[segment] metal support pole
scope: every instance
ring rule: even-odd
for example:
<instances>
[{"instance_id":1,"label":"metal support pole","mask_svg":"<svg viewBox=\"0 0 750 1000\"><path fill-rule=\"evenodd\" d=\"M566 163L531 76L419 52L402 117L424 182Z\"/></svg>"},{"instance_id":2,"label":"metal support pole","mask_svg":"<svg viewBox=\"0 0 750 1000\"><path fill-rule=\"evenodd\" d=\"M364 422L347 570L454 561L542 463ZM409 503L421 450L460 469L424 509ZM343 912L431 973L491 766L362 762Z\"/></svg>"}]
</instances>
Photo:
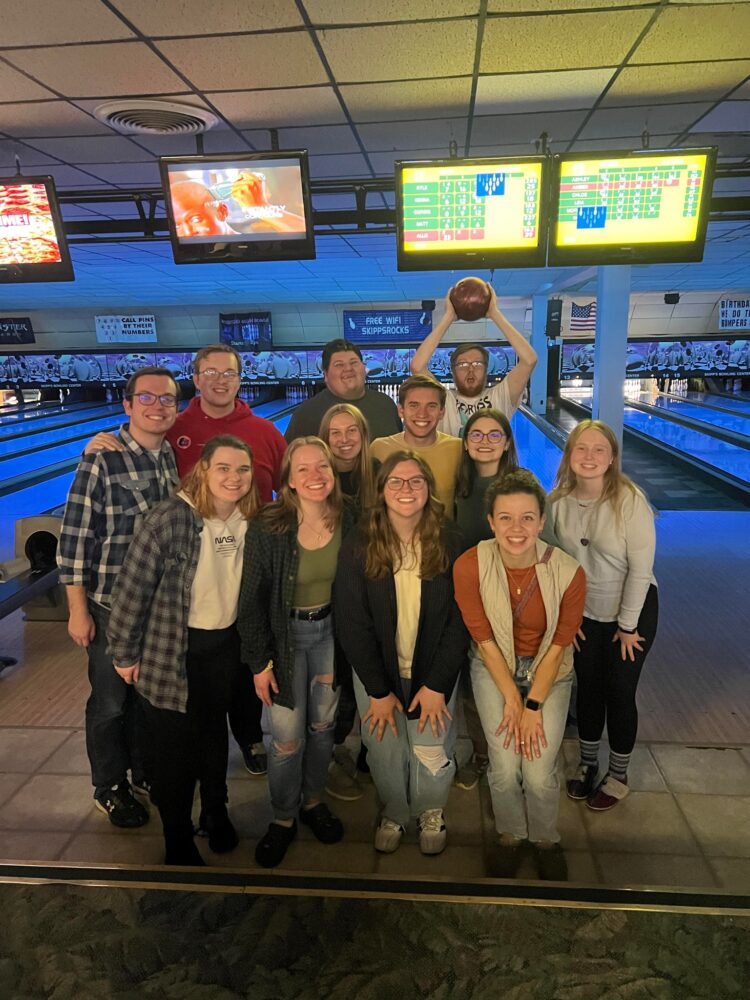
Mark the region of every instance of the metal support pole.
<instances>
[{"instance_id":1,"label":"metal support pole","mask_svg":"<svg viewBox=\"0 0 750 1000\"><path fill-rule=\"evenodd\" d=\"M626 366L631 276L631 269L629 265L599 267L597 282L597 311L594 359L593 416L609 425L622 445L624 404L624 386Z\"/></svg>"},{"instance_id":2,"label":"metal support pole","mask_svg":"<svg viewBox=\"0 0 750 1000\"><path fill-rule=\"evenodd\" d=\"M529 390L529 405L533 413L545 416L547 407L547 382L548 350L546 330L547 318L547 295L540 294L532 296L532 322L531 345L537 353L538 360L531 376Z\"/></svg>"}]
</instances>

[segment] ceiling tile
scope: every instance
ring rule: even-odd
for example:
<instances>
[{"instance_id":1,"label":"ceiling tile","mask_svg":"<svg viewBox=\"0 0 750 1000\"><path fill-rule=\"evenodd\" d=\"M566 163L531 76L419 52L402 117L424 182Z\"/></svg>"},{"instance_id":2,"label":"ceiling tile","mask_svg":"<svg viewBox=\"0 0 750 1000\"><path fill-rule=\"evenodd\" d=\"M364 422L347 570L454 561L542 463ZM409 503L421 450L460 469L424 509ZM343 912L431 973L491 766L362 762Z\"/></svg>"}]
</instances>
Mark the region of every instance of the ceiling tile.
<instances>
[{"instance_id":1,"label":"ceiling tile","mask_svg":"<svg viewBox=\"0 0 750 1000\"><path fill-rule=\"evenodd\" d=\"M31 45L49 45L70 42L79 42L118 39L132 37L132 32L109 10L98 0L76 0L65 4L64 11L51 9L50 0L2 0L2 33L0 37L0 47Z\"/></svg>"},{"instance_id":2,"label":"ceiling tile","mask_svg":"<svg viewBox=\"0 0 750 1000\"><path fill-rule=\"evenodd\" d=\"M524 13L547 13L551 11L579 11L583 7L592 7L597 5L587 0L489 0L488 7L488 13L506 15ZM609 0L608 6L612 7L643 6L643 0Z\"/></svg>"},{"instance_id":3,"label":"ceiling tile","mask_svg":"<svg viewBox=\"0 0 750 1000\"><path fill-rule=\"evenodd\" d=\"M655 103L663 104L672 100L676 102L687 102L721 97L734 87L750 73L750 60L731 60L724 62L706 62L700 63L626 67L602 100L601 107Z\"/></svg>"},{"instance_id":4,"label":"ceiling tile","mask_svg":"<svg viewBox=\"0 0 750 1000\"><path fill-rule=\"evenodd\" d=\"M746 157L750 156L750 133L740 134L705 132L690 132L684 142L685 146L717 145L719 149L719 158L741 156Z\"/></svg>"},{"instance_id":5,"label":"ceiling tile","mask_svg":"<svg viewBox=\"0 0 750 1000\"><path fill-rule=\"evenodd\" d=\"M529 112L547 110L589 108L610 80L614 72L614 67L601 69L480 76L478 82L476 100L476 113L484 114L520 111Z\"/></svg>"},{"instance_id":6,"label":"ceiling tile","mask_svg":"<svg viewBox=\"0 0 750 1000\"><path fill-rule=\"evenodd\" d=\"M372 176L364 157L359 154L344 154L342 155L318 155L310 157L310 168L311 176L323 178L331 177L364 176Z\"/></svg>"},{"instance_id":7,"label":"ceiling tile","mask_svg":"<svg viewBox=\"0 0 750 1000\"><path fill-rule=\"evenodd\" d=\"M232 90L253 88L296 86L327 83L328 78L310 38L305 32L293 33L213 37L209 39L191 38L158 42L158 47L170 61L184 73L196 87L202 90Z\"/></svg>"},{"instance_id":8,"label":"ceiling tile","mask_svg":"<svg viewBox=\"0 0 750 1000\"><path fill-rule=\"evenodd\" d=\"M241 129L284 127L311 125L335 124L345 122L345 116L331 86L296 89L262 90L247 92L225 93L210 93L206 95L227 121Z\"/></svg>"},{"instance_id":9,"label":"ceiling tile","mask_svg":"<svg viewBox=\"0 0 750 1000\"><path fill-rule=\"evenodd\" d=\"M72 187L75 188L89 188L103 186L103 182L99 179L92 176L84 170L80 170L70 166L64 165L50 165L44 169L44 174L51 174L54 178L58 188Z\"/></svg>"},{"instance_id":10,"label":"ceiling tile","mask_svg":"<svg viewBox=\"0 0 750 1000\"><path fill-rule=\"evenodd\" d=\"M438 77L471 74L473 67L477 25L476 20L454 22L448 27L441 22L330 30L320 33L319 39L336 79L342 83ZM429 83L420 86L429 88Z\"/></svg>"},{"instance_id":11,"label":"ceiling tile","mask_svg":"<svg viewBox=\"0 0 750 1000\"><path fill-rule=\"evenodd\" d=\"M490 116L479 116L475 118L472 131L472 146L489 144L496 142L501 145L528 142L530 153L533 149L533 143L545 130L548 134L550 141L555 143L571 139L586 117L586 112L580 110L543 113Z\"/></svg>"},{"instance_id":12,"label":"ceiling tile","mask_svg":"<svg viewBox=\"0 0 750 1000\"><path fill-rule=\"evenodd\" d=\"M724 101L713 109L694 126L696 130L724 132L750 132L750 101Z\"/></svg>"},{"instance_id":13,"label":"ceiling tile","mask_svg":"<svg viewBox=\"0 0 750 1000\"><path fill-rule=\"evenodd\" d=\"M748 56L748 39L750 35L750 3L736 3L713 6L693 5L689 7L669 7L663 10L660 16L632 57L632 64L667 62L673 62L677 53L682 61L720 59L742 59Z\"/></svg>"},{"instance_id":14,"label":"ceiling tile","mask_svg":"<svg viewBox=\"0 0 750 1000\"><path fill-rule=\"evenodd\" d=\"M710 108L709 104L689 103L600 110L594 112L581 134L580 138L603 138L614 136L638 134L645 129L655 133L678 132L687 128Z\"/></svg>"},{"instance_id":15,"label":"ceiling tile","mask_svg":"<svg viewBox=\"0 0 750 1000\"><path fill-rule=\"evenodd\" d=\"M3 103L42 99L50 99L56 96L46 88L39 85L14 68L4 63L0 63L0 93ZM0 104L0 117L2 114L2 102Z\"/></svg>"},{"instance_id":16,"label":"ceiling tile","mask_svg":"<svg viewBox=\"0 0 750 1000\"><path fill-rule=\"evenodd\" d=\"M307 149L312 153L356 153L361 151L351 127L346 124L336 126L329 126L324 129L314 127L308 128L283 128L280 133L280 143L282 148L293 149ZM258 141L258 133L247 133L251 136L255 135L256 139L251 139L254 143Z\"/></svg>"},{"instance_id":17,"label":"ceiling tile","mask_svg":"<svg viewBox=\"0 0 750 1000\"><path fill-rule=\"evenodd\" d=\"M455 140L459 145L463 145L466 139L467 119L463 118L444 120L434 119L404 122L386 122L375 124L363 124L358 126L358 131L365 145L368 150L383 151L436 147L444 149L447 157L451 140Z\"/></svg>"},{"instance_id":18,"label":"ceiling tile","mask_svg":"<svg viewBox=\"0 0 750 1000\"><path fill-rule=\"evenodd\" d=\"M160 180L158 161L151 162L113 163L88 164L86 168L106 182L118 185L160 185ZM131 216L135 214L131 207Z\"/></svg>"},{"instance_id":19,"label":"ceiling tile","mask_svg":"<svg viewBox=\"0 0 750 1000\"><path fill-rule=\"evenodd\" d=\"M167 136L139 135L133 137L141 147L156 156L190 155L196 153L196 137L191 135L173 135ZM225 128L217 128L202 135L205 153L223 152L233 149L240 149L244 151L244 147L233 131Z\"/></svg>"},{"instance_id":20,"label":"ceiling tile","mask_svg":"<svg viewBox=\"0 0 750 1000\"><path fill-rule=\"evenodd\" d=\"M186 85L145 44L138 42L121 42L96 45L77 45L54 48L18 49L4 54L17 67L25 69L44 84L69 97L115 96L184 90Z\"/></svg>"},{"instance_id":21,"label":"ceiling tile","mask_svg":"<svg viewBox=\"0 0 750 1000\"><path fill-rule=\"evenodd\" d=\"M399 160L423 160L442 159L446 158L448 152L446 147L435 148L409 149L396 151L368 153L371 162L378 177L391 177L394 173L394 161Z\"/></svg>"},{"instance_id":22,"label":"ceiling tile","mask_svg":"<svg viewBox=\"0 0 750 1000\"><path fill-rule=\"evenodd\" d=\"M486 24L480 69L481 73L524 72L531 67L538 69L572 69L618 65L627 53L651 15L651 11L639 10L614 10L603 12L591 12L572 14L553 14L543 17L518 17L489 19Z\"/></svg>"},{"instance_id":23,"label":"ceiling tile","mask_svg":"<svg viewBox=\"0 0 750 1000\"><path fill-rule=\"evenodd\" d=\"M117 0L117 6L124 16L131 20L138 30L150 36L174 36L199 35L209 32L213 34L256 31L300 26L303 22L294 0L253 0L252 4L243 0L203 0L197 5L191 0Z\"/></svg>"},{"instance_id":24,"label":"ceiling tile","mask_svg":"<svg viewBox=\"0 0 750 1000\"><path fill-rule=\"evenodd\" d=\"M15 141L11 140L0 140L0 168L11 167L15 164L15 156L19 156L24 170L33 166L42 166L56 161L47 155Z\"/></svg>"},{"instance_id":25,"label":"ceiling tile","mask_svg":"<svg viewBox=\"0 0 750 1000\"><path fill-rule=\"evenodd\" d=\"M84 164L97 163L116 163L124 161L142 161L149 158L146 154L124 136L107 136L35 139L32 144L44 152L70 163Z\"/></svg>"},{"instance_id":26,"label":"ceiling tile","mask_svg":"<svg viewBox=\"0 0 750 1000\"><path fill-rule=\"evenodd\" d=\"M467 114L471 91L471 78L467 76L462 78L446 79L432 79L428 81L345 85L340 88L343 99L354 121L361 122L435 117L439 118Z\"/></svg>"},{"instance_id":27,"label":"ceiling tile","mask_svg":"<svg viewBox=\"0 0 750 1000\"><path fill-rule=\"evenodd\" d=\"M64 101L27 103L0 106L0 131L18 138L29 138L39 136L65 136L111 134L111 130L106 126L72 105Z\"/></svg>"},{"instance_id":28,"label":"ceiling tile","mask_svg":"<svg viewBox=\"0 0 750 1000\"><path fill-rule=\"evenodd\" d=\"M305 7L314 25L337 24L356 24L372 22L393 22L457 17L476 14L478 9L478 0L430 0L430 4L425 4L424 0L346 0L346 4L338 0L305 0Z\"/></svg>"},{"instance_id":29,"label":"ceiling tile","mask_svg":"<svg viewBox=\"0 0 750 1000\"><path fill-rule=\"evenodd\" d=\"M740 87L731 94L732 99L750 99L750 79Z\"/></svg>"},{"instance_id":30,"label":"ceiling tile","mask_svg":"<svg viewBox=\"0 0 750 1000\"><path fill-rule=\"evenodd\" d=\"M581 152L588 150L621 150L640 149L642 145L642 138L640 133L636 135L623 137L613 137L601 139L582 139L574 143L570 151ZM667 148L677 137L677 132L668 134L651 134L650 139L650 148L655 149Z\"/></svg>"}]
</instances>

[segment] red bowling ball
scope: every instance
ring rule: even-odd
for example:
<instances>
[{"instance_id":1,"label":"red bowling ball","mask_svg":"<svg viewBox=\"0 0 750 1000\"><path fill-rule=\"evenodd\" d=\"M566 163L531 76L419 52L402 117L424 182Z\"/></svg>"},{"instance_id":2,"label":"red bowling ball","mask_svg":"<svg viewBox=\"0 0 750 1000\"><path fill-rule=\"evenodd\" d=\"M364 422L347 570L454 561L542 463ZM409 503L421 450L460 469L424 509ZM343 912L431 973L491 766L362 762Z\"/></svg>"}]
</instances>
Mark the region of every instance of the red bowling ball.
<instances>
[{"instance_id":1,"label":"red bowling ball","mask_svg":"<svg viewBox=\"0 0 750 1000\"><path fill-rule=\"evenodd\" d=\"M491 300L491 288L484 280L477 277L466 277L458 282L450 291L450 300L459 319L466 321L473 321L486 316Z\"/></svg>"}]
</instances>

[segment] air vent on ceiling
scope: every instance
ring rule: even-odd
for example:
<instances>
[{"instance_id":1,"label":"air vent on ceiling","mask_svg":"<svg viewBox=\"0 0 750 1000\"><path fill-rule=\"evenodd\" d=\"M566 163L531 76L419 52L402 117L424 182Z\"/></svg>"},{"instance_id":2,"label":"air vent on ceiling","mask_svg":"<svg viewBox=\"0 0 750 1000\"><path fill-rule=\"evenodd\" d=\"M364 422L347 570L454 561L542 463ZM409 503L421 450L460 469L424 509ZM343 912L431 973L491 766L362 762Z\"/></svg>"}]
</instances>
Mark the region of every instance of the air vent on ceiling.
<instances>
[{"instance_id":1,"label":"air vent on ceiling","mask_svg":"<svg viewBox=\"0 0 750 1000\"><path fill-rule=\"evenodd\" d=\"M194 134L206 132L217 123L217 118L211 112L199 107L171 102L152 100L119 100L105 103L94 110L96 118L122 134L143 134L166 135Z\"/></svg>"}]
</instances>

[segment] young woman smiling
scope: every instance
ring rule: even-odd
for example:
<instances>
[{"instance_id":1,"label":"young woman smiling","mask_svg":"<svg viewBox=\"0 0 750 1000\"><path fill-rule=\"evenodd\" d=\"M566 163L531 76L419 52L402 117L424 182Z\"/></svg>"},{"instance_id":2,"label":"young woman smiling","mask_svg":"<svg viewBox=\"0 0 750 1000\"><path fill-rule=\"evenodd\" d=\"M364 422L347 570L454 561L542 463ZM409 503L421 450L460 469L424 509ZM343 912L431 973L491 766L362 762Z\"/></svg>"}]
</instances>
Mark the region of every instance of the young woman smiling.
<instances>
[{"instance_id":1,"label":"young woman smiling","mask_svg":"<svg viewBox=\"0 0 750 1000\"><path fill-rule=\"evenodd\" d=\"M490 764L488 778L499 841L495 849L494 874L510 878L516 872L525 839L532 841L541 878L565 879L566 867L557 826L559 795L556 760L564 732L572 678L572 642L581 621L585 591L585 575L576 561L559 549L539 540L544 521L545 494L529 470L519 469L495 480L488 493L489 521L495 538L481 542L458 558L454 571L457 601L472 638L471 678L476 702L489 750Z\"/></svg>"},{"instance_id":2,"label":"young woman smiling","mask_svg":"<svg viewBox=\"0 0 750 1000\"><path fill-rule=\"evenodd\" d=\"M115 586L107 635L117 673L141 695L153 755L154 773L153 795L163 822L167 864L203 865L203 861L193 841L192 806L196 780L200 781L201 810L198 830L207 836L211 850L224 853L237 845L237 835L227 813L227 713L241 673L239 639L235 628L247 520L258 508L251 451L247 443L224 434L207 442L196 465L183 481L178 494L153 508L132 542Z\"/></svg>"},{"instance_id":3,"label":"young woman smiling","mask_svg":"<svg viewBox=\"0 0 750 1000\"><path fill-rule=\"evenodd\" d=\"M263 868L278 865L297 834L297 817L308 826L322 843L334 843L343 837L343 826L321 800L332 753L338 690L334 688L334 645L331 609L331 592L341 540L352 520L344 509L329 447L318 437L300 437L291 442L283 459L278 499L264 509L248 533L238 620L243 656L254 672L256 693L269 709L271 732L268 779L274 819L256 849L256 860Z\"/></svg>"},{"instance_id":4,"label":"young woman smiling","mask_svg":"<svg viewBox=\"0 0 750 1000\"><path fill-rule=\"evenodd\" d=\"M644 662L655 636L658 618L658 596L653 571L655 548L654 515L644 495L621 471L619 444L612 430L600 421L584 420L569 434L551 497L551 517L563 548L583 564L587 579L587 596L582 625L576 642L577 710L581 765L567 787L569 798L584 800L595 812L610 809L628 794L628 767L637 734L636 690ZM610 747L608 772L599 782L599 748L606 720Z\"/></svg>"}]
</instances>

